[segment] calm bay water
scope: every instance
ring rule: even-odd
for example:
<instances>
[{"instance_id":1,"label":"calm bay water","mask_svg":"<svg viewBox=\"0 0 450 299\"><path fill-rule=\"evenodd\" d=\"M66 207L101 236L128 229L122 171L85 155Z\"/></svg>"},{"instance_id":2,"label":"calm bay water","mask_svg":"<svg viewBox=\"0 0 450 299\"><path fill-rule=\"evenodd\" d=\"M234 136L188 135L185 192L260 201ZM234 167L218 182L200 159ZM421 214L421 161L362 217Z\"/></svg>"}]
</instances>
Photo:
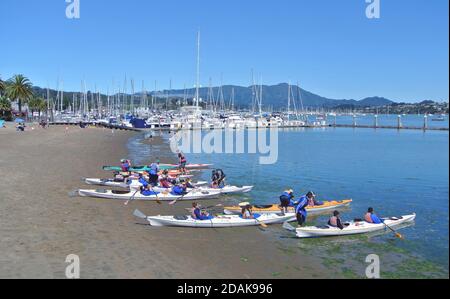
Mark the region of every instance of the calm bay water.
<instances>
[{"instance_id":1,"label":"calm bay water","mask_svg":"<svg viewBox=\"0 0 450 299\"><path fill-rule=\"evenodd\" d=\"M343 269L337 261L343 262L362 254L376 253L391 261L385 269L387 277L448 277L449 247L449 132L435 132L331 128L319 129L287 129L279 131L279 161L273 165L259 165L259 155L251 154L187 154L190 163L211 163L225 171L230 184L255 186L255 190L247 195L228 197L231 203L249 199L254 204L276 203L281 192L287 188L293 188L297 197L312 189L323 200L353 198L352 207L342 212L342 218L348 220L362 217L369 206L373 206L380 216L396 216L417 213L417 219L414 225L405 228L400 232L406 237L405 241L397 240L389 233L367 238L356 237L307 240L290 238L288 233L281 228L275 229L274 237L279 238L280 244L305 251L311 251L313 255L322 257L328 264L334 264L330 258L335 257L336 268ZM141 159L149 154L147 146L139 146L138 139L129 141L133 152L139 152ZM310 224L325 224L327 215L309 219ZM358 264L343 267L360 274L364 260ZM207 171L201 175L201 179L209 179L211 173ZM135 160L138 155L131 155Z\"/></svg>"}]
</instances>

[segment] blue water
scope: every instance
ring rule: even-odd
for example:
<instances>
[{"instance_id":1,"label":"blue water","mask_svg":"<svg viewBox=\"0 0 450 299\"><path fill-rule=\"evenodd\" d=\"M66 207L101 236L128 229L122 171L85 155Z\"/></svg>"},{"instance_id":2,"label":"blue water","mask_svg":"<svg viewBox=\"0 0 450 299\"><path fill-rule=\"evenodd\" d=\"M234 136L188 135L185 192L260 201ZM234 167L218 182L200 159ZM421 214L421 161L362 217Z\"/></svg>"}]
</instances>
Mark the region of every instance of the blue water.
<instances>
[{"instance_id":1,"label":"blue water","mask_svg":"<svg viewBox=\"0 0 450 299\"><path fill-rule=\"evenodd\" d=\"M441 266L448 275L449 248L449 132L433 131L410 131L333 128L323 129L287 129L279 131L279 161L273 165L259 165L259 154L186 154L190 163L211 163L224 170L228 178L228 183L238 185L255 185L255 190L246 195L229 197L230 202L249 200L254 203L276 203L281 192L287 188L293 188L297 197L312 189L323 200L352 198L354 201L350 209L344 211L341 218L349 220L362 217L369 206L374 207L379 216L396 216L417 213L415 225L401 230L407 241L394 244L418 257ZM376 238L380 242L389 242L393 235L383 235ZM323 224L327 217L312 218L313 222ZM201 174L202 179L209 179L210 171Z\"/></svg>"}]
</instances>

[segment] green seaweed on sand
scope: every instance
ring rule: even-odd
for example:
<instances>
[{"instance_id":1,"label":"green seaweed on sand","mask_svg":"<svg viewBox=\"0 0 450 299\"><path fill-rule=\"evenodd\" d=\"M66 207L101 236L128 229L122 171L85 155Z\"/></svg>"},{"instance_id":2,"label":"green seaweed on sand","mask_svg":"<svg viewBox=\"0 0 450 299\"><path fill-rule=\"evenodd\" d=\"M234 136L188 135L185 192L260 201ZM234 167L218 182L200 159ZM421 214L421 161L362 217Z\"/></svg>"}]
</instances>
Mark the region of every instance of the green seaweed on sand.
<instances>
[{"instance_id":1,"label":"green seaweed on sand","mask_svg":"<svg viewBox=\"0 0 450 299\"><path fill-rule=\"evenodd\" d=\"M249 260L249 259L245 257L241 257L240 260L243 262L248 262Z\"/></svg>"}]
</instances>

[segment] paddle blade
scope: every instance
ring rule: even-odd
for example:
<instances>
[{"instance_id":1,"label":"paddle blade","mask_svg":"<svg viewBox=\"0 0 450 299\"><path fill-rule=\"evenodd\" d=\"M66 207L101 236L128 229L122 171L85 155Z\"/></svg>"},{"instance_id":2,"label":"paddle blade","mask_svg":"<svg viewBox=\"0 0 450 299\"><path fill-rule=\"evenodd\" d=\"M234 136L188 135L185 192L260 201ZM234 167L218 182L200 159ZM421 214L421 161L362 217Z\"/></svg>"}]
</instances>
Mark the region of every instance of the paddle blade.
<instances>
[{"instance_id":1,"label":"paddle blade","mask_svg":"<svg viewBox=\"0 0 450 299\"><path fill-rule=\"evenodd\" d=\"M284 222L283 224L283 228L290 231L295 231L296 229L291 225L287 222Z\"/></svg>"},{"instance_id":2,"label":"paddle blade","mask_svg":"<svg viewBox=\"0 0 450 299\"><path fill-rule=\"evenodd\" d=\"M133 214L134 216L142 219L147 219L147 216L140 211L136 209Z\"/></svg>"},{"instance_id":3,"label":"paddle blade","mask_svg":"<svg viewBox=\"0 0 450 299\"><path fill-rule=\"evenodd\" d=\"M170 201L169 205L172 206L176 204L177 202L177 200L175 200L171 202Z\"/></svg>"},{"instance_id":4,"label":"paddle blade","mask_svg":"<svg viewBox=\"0 0 450 299\"><path fill-rule=\"evenodd\" d=\"M398 238L403 240L404 239L403 235L399 234L401 233L397 233L394 235Z\"/></svg>"},{"instance_id":5,"label":"paddle blade","mask_svg":"<svg viewBox=\"0 0 450 299\"><path fill-rule=\"evenodd\" d=\"M263 228L267 228L269 226L267 225L263 222L259 222L260 224Z\"/></svg>"}]
</instances>

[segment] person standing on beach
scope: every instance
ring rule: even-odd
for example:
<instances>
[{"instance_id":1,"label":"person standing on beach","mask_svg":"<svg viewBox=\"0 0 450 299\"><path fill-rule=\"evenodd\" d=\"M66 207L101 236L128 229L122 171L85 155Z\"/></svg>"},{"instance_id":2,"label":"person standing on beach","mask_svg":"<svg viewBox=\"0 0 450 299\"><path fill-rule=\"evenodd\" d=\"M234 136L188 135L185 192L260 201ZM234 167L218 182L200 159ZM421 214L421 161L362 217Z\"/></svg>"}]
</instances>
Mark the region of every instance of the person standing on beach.
<instances>
[{"instance_id":1,"label":"person standing on beach","mask_svg":"<svg viewBox=\"0 0 450 299\"><path fill-rule=\"evenodd\" d=\"M295 211L297 219L299 226L302 226L306 221L307 217L307 213L306 208L309 204L310 200L314 199L314 193L310 191L305 195L300 198L295 204Z\"/></svg>"},{"instance_id":2,"label":"person standing on beach","mask_svg":"<svg viewBox=\"0 0 450 299\"><path fill-rule=\"evenodd\" d=\"M178 152L179 163L179 167L180 171L184 174L186 173L186 168L187 160L185 156L181 151L179 154Z\"/></svg>"},{"instance_id":3,"label":"person standing on beach","mask_svg":"<svg viewBox=\"0 0 450 299\"><path fill-rule=\"evenodd\" d=\"M152 186L157 186L159 175L158 177L159 170L160 160L155 161L157 162L151 164L149 168L151 169L148 171L149 175L149 181Z\"/></svg>"}]
</instances>

